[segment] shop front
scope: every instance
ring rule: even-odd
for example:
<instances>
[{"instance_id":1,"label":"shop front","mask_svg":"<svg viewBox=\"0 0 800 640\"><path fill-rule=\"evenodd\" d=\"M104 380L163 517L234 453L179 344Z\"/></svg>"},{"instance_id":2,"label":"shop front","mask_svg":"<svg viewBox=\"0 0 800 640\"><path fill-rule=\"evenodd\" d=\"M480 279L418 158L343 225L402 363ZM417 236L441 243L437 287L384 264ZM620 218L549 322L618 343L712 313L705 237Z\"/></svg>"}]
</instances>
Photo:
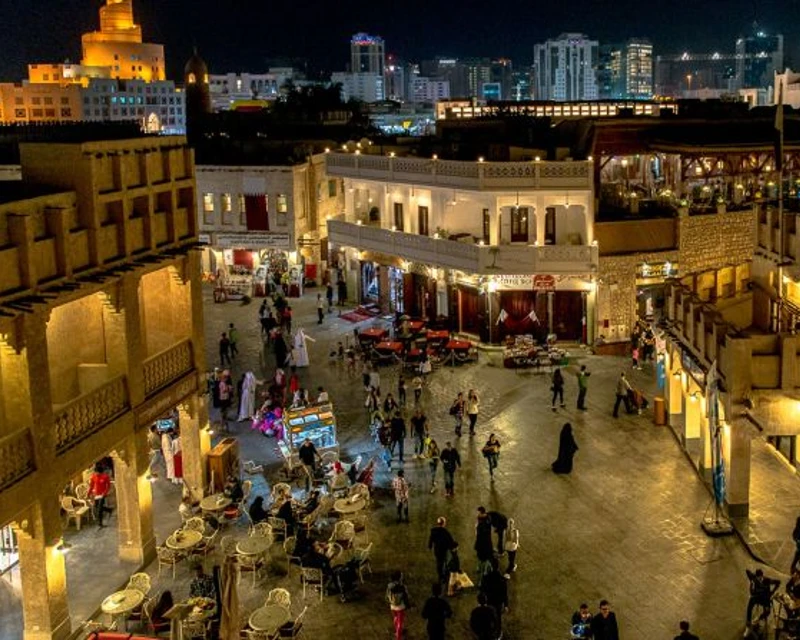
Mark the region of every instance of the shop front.
<instances>
[{"instance_id":1,"label":"shop front","mask_svg":"<svg viewBox=\"0 0 800 640\"><path fill-rule=\"evenodd\" d=\"M202 264L205 279L215 282L224 294L219 296L225 300L268 295L271 287L285 284L287 295L302 296L304 267L302 254L291 250L289 234L276 232L234 232L230 233L214 233L201 236L200 240L208 245L203 252Z\"/></svg>"},{"instance_id":2,"label":"shop front","mask_svg":"<svg viewBox=\"0 0 800 640\"><path fill-rule=\"evenodd\" d=\"M667 278L673 278L678 276L678 266L676 262L665 261L656 263L640 263L636 269L636 290L637 312L639 318L649 321L656 319L661 313L665 300L665 291L664 286Z\"/></svg>"}]
</instances>

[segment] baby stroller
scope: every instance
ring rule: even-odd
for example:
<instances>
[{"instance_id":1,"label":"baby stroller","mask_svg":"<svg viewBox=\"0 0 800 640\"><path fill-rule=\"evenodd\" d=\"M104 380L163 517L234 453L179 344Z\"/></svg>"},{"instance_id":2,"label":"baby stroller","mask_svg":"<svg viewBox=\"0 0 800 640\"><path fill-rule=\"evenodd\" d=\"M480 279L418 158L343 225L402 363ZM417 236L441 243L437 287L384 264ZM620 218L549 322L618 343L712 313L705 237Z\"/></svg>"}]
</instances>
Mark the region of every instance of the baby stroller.
<instances>
[{"instance_id":1,"label":"baby stroller","mask_svg":"<svg viewBox=\"0 0 800 640\"><path fill-rule=\"evenodd\" d=\"M628 395L629 413L636 413L640 414L649 406L649 402L641 391L637 389L629 389L627 395Z\"/></svg>"}]
</instances>

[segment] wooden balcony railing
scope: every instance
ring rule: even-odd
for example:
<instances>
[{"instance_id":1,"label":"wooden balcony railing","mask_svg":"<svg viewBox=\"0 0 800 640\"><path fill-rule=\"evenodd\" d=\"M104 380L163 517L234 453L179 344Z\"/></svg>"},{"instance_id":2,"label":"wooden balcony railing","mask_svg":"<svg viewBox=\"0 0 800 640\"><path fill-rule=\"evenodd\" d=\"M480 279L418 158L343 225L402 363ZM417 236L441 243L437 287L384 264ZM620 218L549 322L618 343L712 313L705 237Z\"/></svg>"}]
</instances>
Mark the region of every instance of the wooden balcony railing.
<instances>
[{"instance_id":1,"label":"wooden balcony railing","mask_svg":"<svg viewBox=\"0 0 800 640\"><path fill-rule=\"evenodd\" d=\"M144 360L144 377L145 395L148 396L166 386L186 373L193 368L192 346L191 340L187 339L151 357Z\"/></svg>"},{"instance_id":2,"label":"wooden balcony railing","mask_svg":"<svg viewBox=\"0 0 800 640\"><path fill-rule=\"evenodd\" d=\"M33 444L30 431L26 429L14 433L0 440L0 493L36 470L34 455Z\"/></svg>"},{"instance_id":3,"label":"wooden balcony railing","mask_svg":"<svg viewBox=\"0 0 800 640\"><path fill-rule=\"evenodd\" d=\"M57 409L54 416L56 433L56 452L60 454L96 432L119 415L128 410L130 405L127 389L127 381L125 376L118 376L99 387L78 397Z\"/></svg>"}]
</instances>

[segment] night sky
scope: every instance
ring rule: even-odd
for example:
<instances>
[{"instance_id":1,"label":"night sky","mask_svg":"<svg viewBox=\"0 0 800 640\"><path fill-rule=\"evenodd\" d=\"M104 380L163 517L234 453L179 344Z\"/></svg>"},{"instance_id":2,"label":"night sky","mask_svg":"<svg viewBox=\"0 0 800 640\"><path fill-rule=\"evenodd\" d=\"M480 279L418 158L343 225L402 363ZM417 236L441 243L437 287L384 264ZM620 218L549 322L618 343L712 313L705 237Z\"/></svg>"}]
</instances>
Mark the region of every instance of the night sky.
<instances>
[{"instance_id":1,"label":"night sky","mask_svg":"<svg viewBox=\"0 0 800 640\"><path fill-rule=\"evenodd\" d=\"M605 43L635 36L650 37L658 54L692 50L732 50L735 37L749 31L757 9L759 22L767 32L783 31L789 58L800 62L795 52L800 14L800 0L774 0L755 3L751 0L566 0L528 0L502 3L434 0L407 0L395 3L384 0L272 1L262 0L134 0L137 21L143 25L145 40L166 44L169 77L182 76L182 67L196 42L212 73L231 71L265 71L267 58L279 56L304 57L314 66L330 70L343 70L349 59L349 37L359 30L383 36L389 51L412 61L439 55L458 56L511 56L516 66L530 63L534 44L565 31L581 31ZM0 0L0 81L22 80L27 62L80 61L80 33L98 28L97 10L102 0Z\"/></svg>"}]
</instances>

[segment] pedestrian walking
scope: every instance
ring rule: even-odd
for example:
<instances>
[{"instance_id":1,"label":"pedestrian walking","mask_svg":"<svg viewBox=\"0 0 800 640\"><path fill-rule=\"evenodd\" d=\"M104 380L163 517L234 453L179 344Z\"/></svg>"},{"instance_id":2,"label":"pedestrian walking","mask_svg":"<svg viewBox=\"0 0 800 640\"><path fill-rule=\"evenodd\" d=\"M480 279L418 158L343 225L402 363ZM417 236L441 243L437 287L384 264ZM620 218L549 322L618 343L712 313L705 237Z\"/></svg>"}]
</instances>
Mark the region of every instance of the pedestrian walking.
<instances>
[{"instance_id":1,"label":"pedestrian walking","mask_svg":"<svg viewBox=\"0 0 800 640\"><path fill-rule=\"evenodd\" d=\"M508 611L508 584L504 577L500 574L497 568L497 560L492 557L489 561L490 569L483 577L480 583L480 590L487 595L487 604L495 609L498 639L502 637L502 617L504 613Z\"/></svg>"},{"instance_id":2,"label":"pedestrian walking","mask_svg":"<svg viewBox=\"0 0 800 640\"><path fill-rule=\"evenodd\" d=\"M422 617L427 621L427 626L428 640L445 640L446 634L446 620L452 617L453 613L449 603L442 597L442 585L439 581L431 585L431 596L426 600L421 613Z\"/></svg>"},{"instance_id":3,"label":"pedestrian walking","mask_svg":"<svg viewBox=\"0 0 800 640\"><path fill-rule=\"evenodd\" d=\"M575 454L578 450L572 431L572 427L570 423L563 424L563 426L560 434L558 456L551 466L552 471L557 474L567 474L571 473L573 466L573 459Z\"/></svg>"},{"instance_id":4,"label":"pedestrian walking","mask_svg":"<svg viewBox=\"0 0 800 640\"><path fill-rule=\"evenodd\" d=\"M494 557L494 549L492 539L492 530L491 521L484 507L480 505L477 509L477 518L475 528L475 536L474 551L475 549L478 565L477 570L479 583L485 574L489 571L489 560Z\"/></svg>"},{"instance_id":5,"label":"pedestrian walking","mask_svg":"<svg viewBox=\"0 0 800 640\"><path fill-rule=\"evenodd\" d=\"M482 590L477 595L478 606L472 610L470 617L470 627L476 640L498 640L498 633L495 609L488 605L488 600L486 595Z\"/></svg>"},{"instance_id":6,"label":"pedestrian walking","mask_svg":"<svg viewBox=\"0 0 800 640\"><path fill-rule=\"evenodd\" d=\"M386 598L389 604L393 619L395 640L403 640L405 619L406 611L409 605L409 595L403 580L403 574L397 571L392 574L391 579L387 587Z\"/></svg>"},{"instance_id":7,"label":"pedestrian walking","mask_svg":"<svg viewBox=\"0 0 800 640\"><path fill-rule=\"evenodd\" d=\"M318 325L321 325L323 323L324 315L324 304L323 299L321 293L317 293L316 305L318 317Z\"/></svg>"},{"instance_id":8,"label":"pedestrian walking","mask_svg":"<svg viewBox=\"0 0 800 640\"><path fill-rule=\"evenodd\" d=\"M384 401L383 406L384 414L391 416L399 409L399 406L391 393L388 393Z\"/></svg>"},{"instance_id":9,"label":"pedestrian walking","mask_svg":"<svg viewBox=\"0 0 800 640\"><path fill-rule=\"evenodd\" d=\"M616 399L613 411L613 417L617 418L620 403L624 403L625 407L626 413L630 413L631 409L628 393L632 388L627 379L624 372L622 372L618 380L616 388Z\"/></svg>"},{"instance_id":10,"label":"pedestrian walking","mask_svg":"<svg viewBox=\"0 0 800 640\"><path fill-rule=\"evenodd\" d=\"M238 349L237 345L238 341L238 331L235 327L233 323L229 323L228 336L229 342L230 356L235 357L238 353Z\"/></svg>"},{"instance_id":11,"label":"pedestrian walking","mask_svg":"<svg viewBox=\"0 0 800 640\"><path fill-rule=\"evenodd\" d=\"M469 422L469 436L475 436L475 426L479 411L479 400L478 396L474 390L470 389L468 393L466 404L466 409Z\"/></svg>"},{"instance_id":12,"label":"pedestrian walking","mask_svg":"<svg viewBox=\"0 0 800 640\"><path fill-rule=\"evenodd\" d=\"M482 453L487 460L491 479L493 480L494 471L498 465L499 456L501 445L499 440L493 432L489 437L482 449Z\"/></svg>"},{"instance_id":13,"label":"pedestrian walking","mask_svg":"<svg viewBox=\"0 0 800 640\"><path fill-rule=\"evenodd\" d=\"M366 391L370 391L370 379L371 365L365 356L362 365L362 382L364 387Z\"/></svg>"},{"instance_id":14,"label":"pedestrian walking","mask_svg":"<svg viewBox=\"0 0 800 640\"><path fill-rule=\"evenodd\" d=\"M395 496L397 511L397 522L400 523L404 514L407 524L409 519L408 511L409 507L409 483L405 480L403 468L397 471L397 475L392 481L392 486Z\"/></svg>"},{"instance_id":15,"label":"pedestrian walking","mask_svg":"<svg viewBox=\"0 0 800 640\"><path fill-rule=\"evenodd\" d=\"M333 300L334 292L332 286L329 281L326 287L326 296L328 308L328 313L332 313L333 304Z\"/></svg>"},{"instance_id":16,"label":"pedestrian walking","mask_svg":"<svg viewBox=\"0 0 800 640\"><path fill-rule=\"evenodd\" d=\"M398 378L398 399L400 406L405 407L407 398L406 393L406 382L404 377L401 373Z\"/></svg>"},{"instance_id":17,"label":"pedestrian walking","mask_svg":"<svg viewBox=\"0 0 800 640\"><path fill-rule=\"evenodd\" d=\"M276 360L276 366L281 367L285 366L288 359L288 347L284 338L283 331L277 328L274 333L274 342L273 346Z\"/></svg>"},{"instance_id":18,"label":"pedestrian walking","mask_svg":"<svg viewBox=\"0 0 800 640\"><path fill-rule=\"evenodd\" d=\"M270 310L262 321L262 327L266 334L267 340L267 344L271 344L273 339L273 332L277 326L277 322L271 310Z\"/></svg>"},{"instance_id":19,"label":"pedestrian walking","mask_svg":"<svg viewBox=\"0 0 800 640\"><path fill-rule=\"evenodd\" d=\"M399 410L396 410L390 421L391 435L391 444L390 451L393 457L397 445L399 445L399 460L401 464L404 462L404 441L407 436L407 431L406 424Z\"/></svg>"},{"instance_id":20,"label":"pedestrian walking","mask_svg":"<svg viewBox=\"0 0 800 640\"><path fill-rule=\"evenodd\" d=\"M420 458L424 457L425 451L425 441L428 436L428 431L427 418L421 408L417 407L411 419L412 431L415 440L414 449L414 458Z\"/></svg>"},{"instance_id":21,"label":"pedestrian walking","mask_svg":"<svg viewBox=\"0 0 800 640\"><path fill-rule=\"evenodd\" d=\"M412 381L412 386L414 394L414 398L415 406L419 404L423 388L423 378L419 375L414 377Z\"/></svg>"},{"instance_id":22,"label":"pedestrian walking","mask_svg":"<svg viewBox=\"0 0 800 640\"><path fill-rule=\"evenodd\" d=\"M340 276L337 282L337 306L344 306L346 302L347 298L347 288L345 280Z\"/></svg>"},{"instance_id":23,"label":"pedestrian walking","mask_svg":"<svg viewBox=\"0 0 800 640\"><path fill-rule=\"evenodd\" d=\"M444 584L448 583L449 572L448 565L450 555L455 546L455 541L452 535L446 527L447 522L445 517L439 517L436 522L435 526L431 528L428 543L428 549L433 551L435 559L437 575L440 583Z\"/></svg>"},{"instance_id":24,"label":"pedestrian walking","mask_svg":"<svg viewBox=\"0 0 800 640\"><path fill-rule=\"evenodd\" d=\"M112 509L106 505L106 500L110 492L111 484L111 479L105 467L102 463L97 463L89 481L89 485L87 497L94 501L95 515L99 528L104 528L103 519L104 515L112 513Z\"/></svg>"},{"instance_id":25,"label":"pedestrian walking","mask_svg":"<svg viewBox=\"0 0 800 640\"><path fill-rule=\"evenodd\" d=\"M372 416L375 412L380 410L380 401L374 389L370 387L365 401L365 406L367 410L367 415Z\"/></svg>"},{"instance_id":26,"label":"pedestrian walking","mask_svg":"<svg viewBox=\"0 0 800 640\"><path fill-rule=\"evenodd\" d=\"M438 445L434 439L428 437L425 454L429 461L429 466L431 478L430 493L434 493L436 486L436 478L438 466L440 458L440 451Z\"/></svg>"},{"instance_id":27,"label":"pedestrian walking","mask_svg":"<svg viewBox=\"0 0 800 640\"><path fill-rule=\"evenodd\" d=\"M223 332L219 340L219 351L220 365L223 366L231 364L230 349L230 341L226 333Z\"/></svg>"},{"instance_id":28,"label":"pedestrian walking","mask_svg":"<svg viewBox=\"0 0 800 640\"><path fill-rule=\"evenodd\" d=\"M580 370L577 374L578 388L577 409L585 411L587 409L585 405L585 400L588 389L588 378L591 374L586 369L586 365L581 365Z\"/></svg>"},{"instance_id":29,"label":"pedestrian walking","mask_svg":"<svg viewBox=\"0 0 800 640\"><path fill-rule=\"evenodd\" d=\"M432 370L432 364L427 354L427 352L423 352L421 361L419 367L419 372L424 381L427 377L431 372Z\"/></svg>"},{"instance_id":30,"label":"pedestrian walking","mask_svg":"<svg viewBox=\"0 0 800 640\"><path fill-rule=\"evenodd\" d=\"M298 450L298 458L303 465L306 471L306 493L310 492L312 480L316 475L316 461L321 460L321 456L312 441L307 437Z\"/></svg>"},{"instance_id":31,"label":"pedestrian walking","mask_svg":"<svg viewBox=\"0 0 800 640\"><path fill-rule=\"evenodd\" d=\"M553 372L551 380L552 402L552 410L556 412L556 400L559 399L561 408L565 407L563 391L564 385L564 380L563 375L559 367L556 367Z\"/></svg>"},{"instance_id":32,"label":"pedestrian walking","mask_svg":"<svg viewBox=\"0 0 800 640\"><path fill-rule=\"evenodd\" d=\"M690 632L690 622L683 620L679 624L680 633L676 636L675 636L674 640L700 640L698 636Z\"/></svg>"},{"instance_id":33,"label":"pedestrian walking","mask_svg":"<svg viewBox=\"0 0 800 640\"><path fill-rule=\"evenodd\" d=\"M506 531L508 527L508 518L500 512L496 511L489 511L487 514L490 520L491 526L494 531L497 535L497 554L501 556L504 554L505 550L504 544Z\"/></svg>"},{"instance_id":34,"label":"pedestrian walking","mask_svg":"<svg viewBox=\"0 0 800 640\"><path fill-rule=\"evenodd\" d=\"M573 613L571 620L571 631L572 637L576 640L591 640L591 626L593 617L589 609L588 604L583 603L579 606L579 610Z\"/></svg>"},{"instance_id":35,"label":"pedestrian walking","mask_svg":"<svg viewBox=\"0 0 800 640\"><path fill-rule=\"evenodd\" d=\"M371 367L369 374L369 385L375 390L376 394L380 397L381 393L381 378L380 374L375 367Z\"/></svg>"},{"instance_id":36,"label":"pedestrian walking","mask_svg":"<svg viewBox=\"0 0 800 640\"><path fill-rule=\"evenodd\" d=\"M619 640L619 634L617 622L615 614L611 610L610 605L607 600L601 600L599 604L599 612L593 617L591 627L593 640Z\"/></svg>"},{"instance_id":37,"label":"pedestrian walking","mask_svg":"<svg viewBox=\"0 0 800 640\"><path fill-rule=\"evenodd\" d=\"M507 568L504 577L510 580L511 574L515 572L517 568L516 559L517 553L519 546L519 531L513 518L508 518L508 527L506 531L505 542L505 549L507 556Z\"/></svg>"},{"instance_id":38,"label":"pedestrian walking","mask_svg":"<svg viewBox=\"0 0 800 640\"><path fill-rule=\"evenodd\" d=\"M465 412L465 401L463 397L463 393L459 392L449 411L450 415L454 417L455 425L455 435L459 437L461 436L464 412Z\"/></svg>"},{"instance_id":39,"label":"pedestrian walking","mask_svg":"<svg viewBox=\"0 0 800 640\"><path fill-rule=\"evenodd\" d=\"M451 442L447 441L445 445L445 448L441 450L439 457L442 463L444 475L445 491L445 496L452 497L454 494L454 477L456 469L461 466L461 462L460 455L457 450L452 447Z\"/></svg>"}]
</instances>

